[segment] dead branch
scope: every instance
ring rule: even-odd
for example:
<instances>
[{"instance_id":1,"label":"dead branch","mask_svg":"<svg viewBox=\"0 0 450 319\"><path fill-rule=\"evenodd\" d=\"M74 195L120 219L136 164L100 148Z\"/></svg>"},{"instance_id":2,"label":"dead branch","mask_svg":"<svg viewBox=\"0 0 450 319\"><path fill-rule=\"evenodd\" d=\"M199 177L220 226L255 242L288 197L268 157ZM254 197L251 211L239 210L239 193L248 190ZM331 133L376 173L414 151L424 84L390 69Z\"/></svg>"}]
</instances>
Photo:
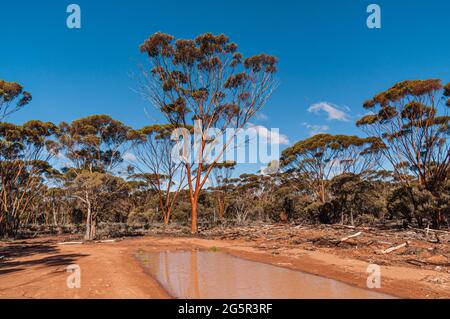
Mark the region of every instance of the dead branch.
<instances>
[{"instance_id":1,"label":"dead branch","mask_svg":"<svg viewBox=\"0 0 450 319\"><path fill-rule=\"evenodd\" d=\"M430 232L441 233L450 235L450 232L442 230L437 230L428 228L426 229L415 228L410 226L408 226L408 228L414 230L423 232L427 234L429 233L427 232Z\"/></svg>"},{"instance_id":2,"label":"dead branch","mask_svg":"<svg viewBox=\"0 0 450 319\"><path fill-rule=\"evenodd\" d=\"M392 252L407 246L409 244L405 242L405 243L392 247L389 248L382 251L383 254L388 254Z\"/></svg>"},{"instance_id":3,"label":"dead branch","mask_svg":"<svg viewBox=\"0 0 450 319\"><path fill-rule=\"evenodd\" d=\"M83 244L83 242L62 242L58 243L58 245L74 245Z\"/></svg>"},{"instance_id":4,"label":"dead branch","mask_svg":"<svg viewBox=\"0 0 450 319\"><path fill-rule=\"evenodd\" d=\"M358 232L352 235L350 235L339 240L342 242L343 242L351 238L353 238L361 235L362 233L363 232Z\"/></svg>"},{"instance_id":5,"label":"dead branch","mask_svg":"<svg viewBox=\"0 0 450 319\"><path fill-rule=\"evenodd\" d=\"M405 261L408 263L416 266L422 267L421 266L427 265L427 263L416 259L409 259Z\"/></svg>"}]
</instances>

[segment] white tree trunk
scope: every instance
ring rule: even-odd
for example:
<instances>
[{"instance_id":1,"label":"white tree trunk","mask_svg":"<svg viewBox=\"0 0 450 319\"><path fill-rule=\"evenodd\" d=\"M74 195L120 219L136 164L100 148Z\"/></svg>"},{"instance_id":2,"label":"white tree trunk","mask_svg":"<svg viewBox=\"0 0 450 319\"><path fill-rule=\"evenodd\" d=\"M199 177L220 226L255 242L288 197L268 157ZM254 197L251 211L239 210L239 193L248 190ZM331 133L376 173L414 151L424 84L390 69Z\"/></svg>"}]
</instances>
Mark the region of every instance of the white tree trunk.
<instances>
[{"instance_id":1,"label":"white tree trunk","mask_svg":"<svg viewBox=\"0 0 450 319\"><path fill-rule=\"evenodd\" d=\"M92 240L91 226L92 224L92 215L91 204L87 193L86 192L85 201L86 199L87 209L86 230L85 239L86 240Z\"/></svg>"}]
</instances>

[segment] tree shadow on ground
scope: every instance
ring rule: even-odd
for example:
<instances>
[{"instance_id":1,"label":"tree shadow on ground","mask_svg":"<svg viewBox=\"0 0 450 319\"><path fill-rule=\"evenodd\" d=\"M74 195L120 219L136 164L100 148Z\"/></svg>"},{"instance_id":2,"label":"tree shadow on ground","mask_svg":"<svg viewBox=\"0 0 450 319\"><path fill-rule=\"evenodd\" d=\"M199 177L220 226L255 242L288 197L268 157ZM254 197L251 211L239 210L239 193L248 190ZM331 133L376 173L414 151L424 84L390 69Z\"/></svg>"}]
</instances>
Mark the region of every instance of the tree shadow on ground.
<instances>
[{"instance_id":1,"label":"tree shadow on ground","mask_svg":"<svg viewBox=\"0 0 450 319\"><path fill-rule=\"evenodd\" d=\"M0 269L0 276L5 274L21 271L25 269L21 268L13 268L11 269Z\"/></svg>"},{"instance_id":2,"label":"tree shadow on ground","mask_svg":"<svg viewBox=\"0 0 450 319\"><path fill-rule=\"evenodd\" d=\"M21 241L19 242L15 242L11 243L6 246L0 248L0 263L2 259L7 259L25 257L30 256L36 254L45 254L56 253L58 250L54 242L52 241L40 241L29 243L30 242Z\"/></svg>"},{"instance_id":3,"label":"tree shadow on ground","mask_svg":"<svg viewBox=\"0 0 450 319\"><path fill-rule=\"evenodd\" d=\"M57 266L67 266L75 263L80 258L90 256L86 254L58 254L59 250L54 241L40 241L31 243L23 242L15 242L3 247L0 247L0 276L6 274L22 271L29 267L38 266L48 266L52 267ZM18 258L29 257L38 254L43 254L50 255L39 259L35 258L31 260L17 260Z\"/></svg>"},{"instance_id":4,"label":"tree shadow on ground","mask_svg":"<svg viewBox=\"0 0 450 319\"><path fill-rule=\"evenodd\" d=\"M31 266L67 266L75 263L80 258L88 256L87 254L60 254L62 255L57 255L45 257L40 259L36 259L23 261L11 261L0 264L0 275L8 273L16 272L21 271Z\"/></svg>"}]
</instances>

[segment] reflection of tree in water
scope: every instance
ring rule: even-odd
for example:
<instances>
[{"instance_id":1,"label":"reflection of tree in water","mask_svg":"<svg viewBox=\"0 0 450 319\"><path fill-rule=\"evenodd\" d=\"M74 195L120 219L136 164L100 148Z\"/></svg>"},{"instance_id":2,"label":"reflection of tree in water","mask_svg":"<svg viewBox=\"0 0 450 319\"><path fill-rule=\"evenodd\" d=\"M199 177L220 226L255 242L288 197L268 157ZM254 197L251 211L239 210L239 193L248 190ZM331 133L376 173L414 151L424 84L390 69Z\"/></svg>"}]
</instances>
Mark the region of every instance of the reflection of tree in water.
<instances>
[{"instance_id":1,"label":"reflection of tree in water","mask_svg":"<svg viewBox=\"0 0 450 319\"><path fill-rule=\"evenodd\" d=\"M163 276L165 279L167 286L167 287L171 287L170 273L169 266L169 261L168 252L166 251L162 253L163 255L163 260L162 262L164 266L163 268L164 268ZM160 260L161 262L161 259Z\"/></svg>"},{"instance_id":2,"label":"reflection of tree in water","mask_svg":"<svg viewBox=\"0 0 450 319\"><path fill-rule=\"evenodd\" d=\"M184 295L190 296L194 298L200 298L199 282L198 273L198 252L197 250L193 250L190 254L190 274L189 279L188 294Z\"/></svg>"}]
</instances>

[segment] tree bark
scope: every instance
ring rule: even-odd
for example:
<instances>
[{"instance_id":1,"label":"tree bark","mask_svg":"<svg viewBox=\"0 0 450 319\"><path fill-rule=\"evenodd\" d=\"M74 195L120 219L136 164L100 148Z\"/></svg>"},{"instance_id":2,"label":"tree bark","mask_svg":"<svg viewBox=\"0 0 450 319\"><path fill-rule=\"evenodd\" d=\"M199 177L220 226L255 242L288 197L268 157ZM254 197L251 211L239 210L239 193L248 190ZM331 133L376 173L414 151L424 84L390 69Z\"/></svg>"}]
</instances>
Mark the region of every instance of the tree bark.
<instances>
[{"instance_id":1,"label":"tree bark","mask_svg":"<svg viewBox=\"0 0 450 319\"><path fill-rule=\"evenodd\" d=\"M163 217L164 225L167 226L169 225L170 217L170 210L168 210L163 213Z\"/></svg>"},{"instance_id":2,"label":"tree bark","mask_svg":"<svg viewBox=\"0 0 450 319\"><path fill-rule=\"evenodd\" d=\"M320 181L320 193L319 191L320 199L321 203L325 203L326 202L325 189L324 181L322 181L324 180Z\"/></svg>"},{"instance_id":3,"label":"tree bark","mask_svg":"<svg viewBox=\"0 0 450 319\"><path fill-rule=\"evenodd\" d=\"M218 213L219 219L224 219L225 209L225 201L224 199L219 197L218 200Z\"/></svg>"},{"instance_id":4,"label":"tree bark","mask_svg":"<svg viewBox=\"0 0 450 319\"><path fill-rule=\"evenodd\" d=\"M58 226L56 212L56 210L53 206L53 222L55 226Z\"/></svg>"},{"instance_id":5,"label":"tree bark","mask_svg":"<svg viewBox=\"0 0 450 319\"><path fill-rule=\"evenodd\" d=\"M87 213L86 225L86 229L85 240L91 240L91 227L92 217L91 204L89 200L87 195L86 195Z\"/></svg>"},{"instance_id":6,"label":"tree bark","mask_svg":"<svg viewBox=\"0 0 450 319\"><path fill-rule=\"evenodd\" d=\"M350 208L350 218L351 226L354 226L353 210L353 208Z\"/></svg>"},{"instance_id":7,"label":"tree bark","mask_svg":"<svg viewBox=\"0 0 450 319\"><path fill-rule=\"evenodd\" d=\"M196 234L197 232L197 212L198 202L198 198L196 195L191 201L191 232L192 234Z\"/></svg>"},{"instance_id":8,"label":"tree bark","mask_svg":"<svg viewBox=\"0 0 450 319\"><path fill-rule=\"evenodd\" d=\"M95 212L92 213L91 229L90 236L90 240L91 240L95 239L96 235L97 219L97 213Z\"/></svg>"},{"instance_id":9,"label":"tree bark","mask_svg":"<svg viewBox=\"0 0 450 319\"><path fill-rule=\"evenodd\" d=\"M48 226L49 224L49 210L47 206L45 209L45 226Z\"/></svg>"}]
</instances>

